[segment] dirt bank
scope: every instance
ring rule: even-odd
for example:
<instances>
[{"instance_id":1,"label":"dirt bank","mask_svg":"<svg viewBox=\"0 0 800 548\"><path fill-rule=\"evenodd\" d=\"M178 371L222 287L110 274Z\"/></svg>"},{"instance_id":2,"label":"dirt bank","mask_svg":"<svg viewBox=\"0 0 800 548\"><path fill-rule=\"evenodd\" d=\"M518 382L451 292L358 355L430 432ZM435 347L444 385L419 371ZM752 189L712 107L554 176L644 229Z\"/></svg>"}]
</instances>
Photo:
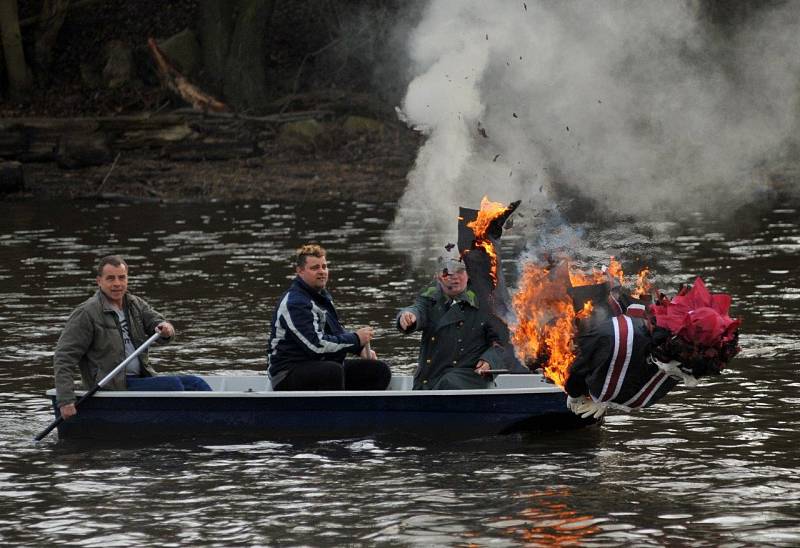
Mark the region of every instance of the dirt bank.
<instances>
[{"instance_id":1,"label":"dirt bank","mask_svg":"<svg viewBox=\"0 0 800 548\"><path fill-rule=\"evenodd\" d=\"M22 148L16 153L9 148L6 160L19 162L24 180L24 189L0 195L0 200L61 199L122 199L176 201L238 201L261 200L299 201L337 199L373 202L395 201L402 195L421 137L398 122L354 117L339 117L321 122L312 119L289 124L270 124L259 131L215 125L211 131L192 116L163 115L176 122L147 134L123 121L106 130L97 128L96 119L46 120L5 120L0 128L0 140ZM364 128L346 126L355 119L372 125ZM91 144L75 150L89 139Z\"/></svg>"}]
</instances>

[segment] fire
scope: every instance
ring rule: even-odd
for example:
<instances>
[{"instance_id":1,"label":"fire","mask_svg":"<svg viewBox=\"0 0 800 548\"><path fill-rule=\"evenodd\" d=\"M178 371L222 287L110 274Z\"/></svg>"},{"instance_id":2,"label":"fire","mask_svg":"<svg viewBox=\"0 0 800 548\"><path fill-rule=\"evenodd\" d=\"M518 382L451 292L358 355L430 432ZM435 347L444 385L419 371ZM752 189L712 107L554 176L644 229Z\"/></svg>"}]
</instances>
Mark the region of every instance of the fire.
<instances>
[{"instance_id":1,"label":"fire","mask_svg":"<svg viewBox=\"0 0 800 548\"><path fill-rule=\"evenodd\" d=\"M508 208L501 203L488 200L488 196L484 196L481 201L480 208L476 219L466 225L471 228L477 238L484 238L491 222L506 212Z\"/></svg>"},{"instance_id":2,"label":"fire","mask_svg":"<svg viewBox=\"0 0 800 548\"><path fill-rule=\"evenodd\" d=\"M480 209L475 220L467 224L467 227L472 229L475 239L474 246L484 249L490 261L490 275L494 286L497 286L497 254L493 244L486 234L491 223L506 212L509 208L501 203L497 202L491 202L488 198L488 196L484 196L481 201Z\"/></svg>"},{"instance_id":3,"label":"fire","mask_svg":"<svg viewBox=\"0 0 800 548\"><path fill-rule=\"evenodd\" d=\"M654 287L652 283L649 279L650 270L645 266L644 268L640 270L638 274L634 291L632 292L632 296L636 298L641 298L651 294L653 291Z\"/></svg>"},{"instance_id":4,"label":"fire","mask_svg":"<svg viewBox=\"0 0 800 548\"><path fill-rule=\"evenodd\" d=\"M624 285L625 282L624 277L624 273L620 262L613 257L610 257L609 265L607 269L608 276L613 280L611 281L617 281L619 285Z\"/></svg>"},{"instance_id":5,"label":"fire","mask_svg":"<svg viewBox=\"0 0 800 548\"><path fill-rule=\"evenodd\" d=\"M576 333L575 313L572 300L567 292L568 282L565 271L555 271L529 263L524 266L519 288L513 297L512 301L516 316L516 323L512 330L512 342L520 359L524 362L532 362L541 365L545 376L564 388L568 374L568 370L575 358L573 341ZM586 315L592 310L590 302L579 314Z\"/></svg>"},{"instance_id":6,"label":"fire","mask_svg":"<svg viewBox=\"0 0 800 548\"><path fill-rule=\"evenodd\" d=\"M563 388L569 375L569 368L576 358L574 341L577 331L577 320L589 317L593 309L593 303L587 301L582 310L576 313L572 299L568 292L569 287L606 283L627 285L621 264L612 257L608 268L601 270L595 269L590 273L581 272L566 265L552 269L529 263L524 265L518 289L511 300L517 321L512 326L511 339L520 361L542 368L545 376ZM653 287L648 278L649 270L645 268L639 272L636 282L636 288L632 295L640 298L650 293Z\"/></svg>"},{"instance_id":7,"label":"fire","mask_svg":"<svg viewBox=\"0 0 800 548\"><path fill-rule=\"evenodd\" d=\"M569 272L570 284L574 287L589 285L594 285L608 282L608 277L605 271L595 269L589 274L576 270L570 268Z\"/></svg>"}]
</instances>

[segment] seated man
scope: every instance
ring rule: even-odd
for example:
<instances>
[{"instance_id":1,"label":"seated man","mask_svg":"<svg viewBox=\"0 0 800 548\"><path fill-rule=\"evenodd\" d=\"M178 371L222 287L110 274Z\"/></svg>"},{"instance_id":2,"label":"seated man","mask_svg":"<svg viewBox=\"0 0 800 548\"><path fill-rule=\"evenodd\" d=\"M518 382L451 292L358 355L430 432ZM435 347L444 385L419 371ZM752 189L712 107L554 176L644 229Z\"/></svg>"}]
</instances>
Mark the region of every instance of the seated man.
<instances>
[{"instance_id":1,"label":"seated man","mask_svg":"<svg viewBox=\"0 0 800 548\"><path fill-rule=\"evenodd\" d=\"M174 328L144 300L127 292L128 280L128 265L120 255L102 257L98 264L96 282L99 288L95 295L81 304L72 312L58 341L54 355L54 363L57 404L64 420L76 415L73 375L79 368L85 390L91 389L155 332L161 332L161 344L169 342L174 334ZM158 376L149 363L146 350L131 361L105 388L117 390L181 391L185 390L210 391L208 384L202 378L187 375L175 376Z\"/></svg>"},{"instance_id":2,"label":"seated man","mask_svg":"<svg viewBox=\"0 0 800 548\"><path fill-rule=\"evenodd\" d=\"M385 390L391 379L390 367L384 362L378 361L375 352L370 349L369 342L374 336L372 327L362 327L353 332L346 331L340 322L330 294L326 289L329 276L325 250L318 245L308 244L298 249L295 256L296 276L289 289L281 298L273 314L268 350L269 365L268 372L274 390ZM344 359L348 353L358 354L361 359Z\"/></svg>"},{"instance_id":3,"label":"seated man","mask_svg":"<svg viewBox=\"0 0 800 548\"><path fill-rule=\"evenodd\" d=\"M478 297L473 290L468 288L469 277L462 259L450 258L442 261L435 285L428 287L418 296L414 305L401 309L397 317L397 327L405 334L421 329L422 334L418 366L414 375L414 389L430 389L443 390L488 388L493 382L490 370L503 365L502 346L489 318L489 311L479 305Z\"/></svg>"}]
</instances>

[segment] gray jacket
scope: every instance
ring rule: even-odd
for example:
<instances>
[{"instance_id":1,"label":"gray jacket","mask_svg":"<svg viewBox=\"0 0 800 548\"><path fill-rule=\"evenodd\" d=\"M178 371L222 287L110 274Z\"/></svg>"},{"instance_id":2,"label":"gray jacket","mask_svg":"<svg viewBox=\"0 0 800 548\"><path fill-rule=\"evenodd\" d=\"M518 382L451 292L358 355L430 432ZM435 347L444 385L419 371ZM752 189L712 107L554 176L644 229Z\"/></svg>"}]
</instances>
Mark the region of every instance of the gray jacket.
<instances>
[{"instance_id":1,"label":"gray jacket","mask_svg":"<svg viewBox=\"0 0 800 548\"><path fill-rule=\"evenodd\" d=\"M91 389L126 358L118 315L99 289L95 295L81 304L72 312L58 341L53 359L58 406L75 402L74 377L76 369L80 370L84 389ZM133 344L137 348L155 332L155 327L165 319L142 299L130 294L125 294L123 307L127 316ZM126 390L125 372L121 371L104 388L116 390ZM156 376L155 372L149 364L147 352L143 351L139 356L143 376ZM159 343L166 343L170 339L158 339Z\"/></svg>"},{"instance_id":2,"label":"gray jacket","mask_svg":"<svg viewBox=\"0 0 800 548\"><path fill-rule=\"evenodd\" d=\"M444 373L453 368L465 368L474 369L480 359L487 361L493 369L503 366L498 337L488 320L488 312L479 307L477 296L473 290L469 289L454 299L454 304L448 306L448 300L437 284L423 290L416 300L414 305L401 309L398 315L397 326L399 330L399 315L405 312L412 312L418 320L406 332L421 330L422 334L418 365L414 375L414 389L424 389L433 387Z\"/></svg>"}]
</instances>

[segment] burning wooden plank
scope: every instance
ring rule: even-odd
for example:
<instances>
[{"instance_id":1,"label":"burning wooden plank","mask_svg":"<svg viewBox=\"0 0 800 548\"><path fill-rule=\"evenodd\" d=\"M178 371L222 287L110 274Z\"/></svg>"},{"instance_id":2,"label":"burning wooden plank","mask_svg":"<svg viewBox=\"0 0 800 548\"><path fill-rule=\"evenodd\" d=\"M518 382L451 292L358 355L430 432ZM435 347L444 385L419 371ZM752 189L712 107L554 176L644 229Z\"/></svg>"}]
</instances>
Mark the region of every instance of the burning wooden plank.
<instances>
[{"instance_id":1,"label":"burning wooden plank","mask_svg":"<svg viewBox=\"0 0 800 548\"><path fill-rule=\"evenodd\" d=\"M491 201L484 196L479 210L460 207L458 231L458 245L459 253L466 265L472 289L476 292L481 306L491 311L492 328L499 336L504 352L504 363L509 372L530 373L529 369L520 363L516 356L510 340L510 331L504 318L508 317L510 299L503 277L499 249L499 241L502 235L504 225L517 208L521 201L513 202L507 206Z\"/></svg>"}]
</instances>

